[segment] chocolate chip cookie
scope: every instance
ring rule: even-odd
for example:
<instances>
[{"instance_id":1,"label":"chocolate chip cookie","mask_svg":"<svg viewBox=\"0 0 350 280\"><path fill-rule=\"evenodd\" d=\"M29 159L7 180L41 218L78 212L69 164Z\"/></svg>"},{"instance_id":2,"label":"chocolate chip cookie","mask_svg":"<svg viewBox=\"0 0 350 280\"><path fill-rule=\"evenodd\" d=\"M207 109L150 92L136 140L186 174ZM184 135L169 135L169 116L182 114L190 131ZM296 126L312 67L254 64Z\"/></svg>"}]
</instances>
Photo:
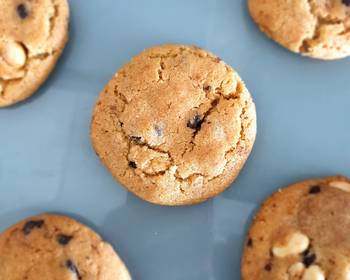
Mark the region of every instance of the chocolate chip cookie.
<instances>
[{"instance_id":1,"label":"chocolate chip cookie","mask_svg":"<svg viewBox=\"0 0 350 280\"><path fill-rule=\"evenodd\" d=\"M242 280L298 280L331 280L350 279L350 258L349 254L350 246L350 179L338 176L300 182L278 191L265 201L253 222L246 241L242 261Z\"/></svg>"},{"instance_id":2,"label":"chocolate chip cookie","mask_svg":"<svg viewBox=\"0 0 350 280\"><path fill-rule=\"evenodd\" d=\"M141 198L153 203L167 205L178 205L198 203L216 195L226 189L236 177L246 160L252 148L256 132L256 120L255 107L249 92L236 72L215 55L196 47L180 45L166 45L151 48L144 51L121 68L107 85L100 95L94 110L91 128L92 143L98 156L116 179L129 190Z\"/></svg>"},{"instance_id":3,"label":"chocolate chip cookie","mask_svg":"<svg viewBox=\"0 0 350 280\"><path fill-rule=\"evenodd\" d=\"M66 43L68 36L68 31L69 9L67 0L42 0L38 1L30 0L0 0L0 7L1 14L0 19L0 107L12 105L27 98L34 93L45 80L53 69Z\"/></svg>"},{"instance_id":4,"label":"chocolate chip cookie","mask_svg":"<svg viewBox=\"0 0 350 280\"><path fill-rule=\"evenodd\" d=\"M339 59L350 55L350 0L248 0L250 13L253 18L264 32L270 37L291 51L315 58L322 59Z\"/></svg>"},{"instance_id":5,"label":"chocolate chip cookie","mask_svg":"<svg viewBox=\"0 0 350 280\"><path fill-rule=\"evenodd\" d=\"M13 226L8 229L0 235L0 279L7 280L45 280L49 279L70 280L82 280L86 279L105 280L131 280L130 276L125 266L113 249L109 244L101 240L100 236L87 227L67 217L54 215L42 215L24 220Z\"/></svg>"}]
</instances>

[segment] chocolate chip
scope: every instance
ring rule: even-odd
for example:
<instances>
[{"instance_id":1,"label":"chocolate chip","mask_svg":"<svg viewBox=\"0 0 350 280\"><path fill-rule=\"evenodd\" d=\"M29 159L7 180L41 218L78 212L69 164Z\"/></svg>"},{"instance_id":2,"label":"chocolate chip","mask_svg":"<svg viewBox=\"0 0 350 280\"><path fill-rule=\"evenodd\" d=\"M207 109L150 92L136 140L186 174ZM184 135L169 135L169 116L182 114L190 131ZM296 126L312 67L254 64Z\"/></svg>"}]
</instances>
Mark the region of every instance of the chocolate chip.
<instances>
[{"instance_id":1,"label":"chocolate chip","mask_svg":"<svg viewBox=\"0 0 350 280\"><path fill-rule=\"evenodd\" d=\"M21 19L25 19L27 16L28 18L29 12L26 5L22 3L18 5L16 11L17 9L17 13L18 15Z\"/></svg>"},{"instance_id":2,"label":"chocolate chip","mask_svg":"<svg viewBox=\"0 0 350 280\"><path fill-rule=\"evenodd\" d=\"M200 115L198 114L196 114L192 119L187 122L187 127L195 130L199 130L201 127L203 120L202 120Z\"/></svg>"},{"instance_id":3,"label":"chocolate chip","mask_svg":"<svg viewBox=\"0 0 350 280\"><path fill-rule=\"evenodd\" d=\"M132 136L130 137L132 141L138 144L142 143L142 138L138 136Z\"/></svg>"},{"instance_id":4,"label":"chocolate chip","mask_svg":"<svg viewBox=\"0 0 350 280\"><path fill-rule=\"evenodd\" d=\"M345 6L350 6L350 0L342 0L343 4L347 5Z\"/></svg>"},{"instance_id":5,"label":"chocolate chip","mask_svg":"<svg viewBox=\"0 0 350 280\"><path fill-rule=\"evenodd\" d=\"M303 262L306 267L308 267L314 263L316 259L316 255L314 254L310 254L312 255L305 255L303 259Z\"/></svg>"},{"instance_id":6,"label":"chocolate chip","mask_svg":"<svg viewBox=\"0 0 350 280\"><path fill-rule=\"evenodd\" d=\"M137 168L137 164L133 161L129 161L129 167L134 168L132 169L136 169Z\"/></svg>"},{"instance_id":7,"label":"chocolate chip","mask_svg":"<svg viewBox=\"0 0 350 280\"><path fill-rule=\"evenodd\" d=\"M264 269L267 271L271 271L272 269L272 265L273 264L269 263L265 265Z\"/></svg>"},{"instance_id":8,"label":"chocolate chip","mask_svg":"<svg viewBox=\"0 0 350 280\"><path fill-rule=\"evenodd\" d=\"M71 272L75 273L79 280L82 279L82 278L77 267L74 263L73 261L69 260L68 259L65 263L65 265Z\"/></svg>"},{"instance_id":9,"label":"chocolate chip","mask_svg":"<svg viewBox=\"0 0 350 280\"><path fill-rule=\"evenodd\" d=\"M311 188L310 186L309 193L312 194L316 194L320 193L321 189L320 186L312 186Z\"/></svg>"},{"instance_id":10,"label":"chocolate chip","mask_svg":"<svg viewBox=\"0 0 350 280\"><path fill-rule=\"evenodd\" d=\"M253 242L252 238L249 238L247 242L247 246L249 247L253 247Z\"/></svg>"},{"instance_id":11,"label":"chocolate chip","mask_svg":"<svg viewBox=\"0 0 350 280\"><path fill-rule=\"evenodd\" d=\"M44 222L43 220L35 220L37 221L31 220L33 221L29 221L24 225L23 229L22 229L25 235L29 235L34 228L41 228L43 226Z\"/></svg>"},{"instance_id":12,"label":"chocolate chip","mask_svg":"<svg viewBox=\"0 0 350 280\"><path fill-rule=\"evenodd\" d=\"M63 234L59 234L56 239L58 243L62 245L66 245L70 242L73 237L68 235Z\"/></svg>"},{"instance_id":13,"label":"chocolate chip","mask_svg":"<svg viewBox=\"0 0 350 280\"><path fill-rule=\"evenodd\" d=\"M210 85L206 85L208 86L204 86L203 89L205 92L210 92L212 88Z\"/></svg>"},{"instance_id":14,"label":"chocolate chip","mask_svg":"<svg viewBox=\"0 0 350 280\"><path fill-rule=\"evenodd\" d=\"M306 249L303 253L303 255L304 257L310 254L310 248Z\"/></svg>"}]
</instances>

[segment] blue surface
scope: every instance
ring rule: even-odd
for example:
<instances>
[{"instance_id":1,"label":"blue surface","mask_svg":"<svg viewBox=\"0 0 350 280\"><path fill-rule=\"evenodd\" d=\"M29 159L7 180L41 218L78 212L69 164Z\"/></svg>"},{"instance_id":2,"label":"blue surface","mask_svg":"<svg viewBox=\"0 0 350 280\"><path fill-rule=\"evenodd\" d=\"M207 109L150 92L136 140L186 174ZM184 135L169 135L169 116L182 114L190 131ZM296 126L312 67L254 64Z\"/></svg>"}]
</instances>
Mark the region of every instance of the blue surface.
<instances>
[{"instance_id":1,"label":"blue surface","mask_svg":"<svg viewBox=\"0 0 350 280\"><path fill-rule=\"evenodd\" d=\"M115 246L129 268L135 280L239 280L240 260L243 238L255 210L264 198L279 187L310 177L340 174L350 176L350 59L331 62L316 61L290 53L265 37L248 17L245 0L179 0L175 1L155 0L109 0L87 1L71 0L71 39L55 71L47 82L33 98L15 107L0 110L0 231L26 216L48 211L68 214L93 227ZM241 174L232 187L216 198L198 206L173 208L155 206L142 201L122 189L102 166L90 146L89 129L91 111L98 94L117 69L144 48L163 43L175 43L194 44L216 53L239 72L255 99L258 116L258 136L253 152Z\"/></svg>"}]
</instances>

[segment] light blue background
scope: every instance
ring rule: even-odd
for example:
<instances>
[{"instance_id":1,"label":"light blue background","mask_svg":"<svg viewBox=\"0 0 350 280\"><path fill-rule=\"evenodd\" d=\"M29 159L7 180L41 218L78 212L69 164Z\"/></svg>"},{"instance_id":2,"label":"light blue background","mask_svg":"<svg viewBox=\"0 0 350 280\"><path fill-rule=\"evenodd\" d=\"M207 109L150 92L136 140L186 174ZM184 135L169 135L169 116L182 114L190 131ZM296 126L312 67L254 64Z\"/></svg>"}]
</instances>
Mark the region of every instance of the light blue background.
<instances>
[{"instance_id":1,"label":"light blue background","mask_svg":"<svg viewBox=\"0 0 350 280\"><path fill-rule=\"evenodd\" d=\"M248 15L245 0L179 0L175 1L155 0L105 0L91 1L71 0L71 38L63 56L49 80L33 98L15 107L0 110L0 231L26 216L49 211L68 214L93 227L115 246L129 268L135 280L231 280L240 278L240 257L244 235L254 211L264 198L279 187L310 177L338 174L350 175L350 59L331 62L316 61L290 53L265 37L252 22ZM142 201L122 189L102 166L94 154L89 141L89 125L92 108L99 92L117 69L144 48L163 43L175 43L194 44L214 52L237 70L245 81L256 102L258 117L258 137L252 154L240 176L231 188L216 198L197 206L176 208L155 206Z\"/></svg>"}]
</instances>

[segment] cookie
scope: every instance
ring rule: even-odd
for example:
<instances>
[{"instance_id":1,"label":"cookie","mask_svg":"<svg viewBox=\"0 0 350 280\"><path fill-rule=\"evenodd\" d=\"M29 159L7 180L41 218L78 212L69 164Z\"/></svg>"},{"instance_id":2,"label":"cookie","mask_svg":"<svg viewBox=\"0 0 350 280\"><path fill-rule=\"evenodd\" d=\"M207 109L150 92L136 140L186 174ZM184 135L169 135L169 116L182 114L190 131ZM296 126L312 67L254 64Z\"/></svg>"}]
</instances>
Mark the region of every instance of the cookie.
<instances>
[{"instance_id":1,"label":"cookie","mask_svg":"<svg viewBox=\"0 0 350 280\"><path fill-rule=\"evenodd\" d=\"M244 247L244 252L242 260L242 280L248 280L298 280L331 280L350 279L350 258L349 254L350 246L350 179L340 176L299 182L277 192L265 201L253 222L248 234L247 240Z\"/></svg>"},{"instance_id":2,"label":"cookie","mask_svg":"<svg viewBox=\"0 0 350 280\"><path fill-rule=\"evenodd\" d=\"M343 58L350 55L350 0L248 0L249 11L252 17L260 27L261 30L274 40L290 50L310 57L327 60Z\"/></svg>"},{"instance_id":3,"label":"cookie","mask_svg":"<svg viewBox=\"0 0 350 280\"><path fill-rule=\"evenodd\" d=\"M107 85L100 95L93 113L91 132L93 147L103 163L117 180L129 190L141 198L153 203L167 205L181 205L198 203L218 194L227 188L235 178L244 164L252 148L256 132L256 119L255 108L251 97L243 82L235 71L216 56L197 47L180 45L165 45L151 48L142 52L121 68Z\"/></svg>"},{"instance_id":4,"label":"cookie","mask_svg":"<svg viewBox=\"0 0 350 280\"><path fill-rule=\"evenodd\" d=\"M65 216L51 215L42 215L24 220L11 227L0 235L0 279L13 280L23 279L28 280L60 279L61 280L86 280L90 279L101 280L131 280L130 276L125 266L113 249L109 244L101 240L100 236L87 227Z\"/></svg>"},{"instance_id":5,"label":"cookie","mask_svg":"<svg viewBox=\"0 0 350 280\"><path fill-rule=\"evenodd\" d=\"M0 0L0 9L1 13L0 20L0 107L9 106L25 99L32 95L47 78L50 73L53 69L66 43L68 36L68 31L69 9L67 0Z\"/></svg>"}]
</instances>

